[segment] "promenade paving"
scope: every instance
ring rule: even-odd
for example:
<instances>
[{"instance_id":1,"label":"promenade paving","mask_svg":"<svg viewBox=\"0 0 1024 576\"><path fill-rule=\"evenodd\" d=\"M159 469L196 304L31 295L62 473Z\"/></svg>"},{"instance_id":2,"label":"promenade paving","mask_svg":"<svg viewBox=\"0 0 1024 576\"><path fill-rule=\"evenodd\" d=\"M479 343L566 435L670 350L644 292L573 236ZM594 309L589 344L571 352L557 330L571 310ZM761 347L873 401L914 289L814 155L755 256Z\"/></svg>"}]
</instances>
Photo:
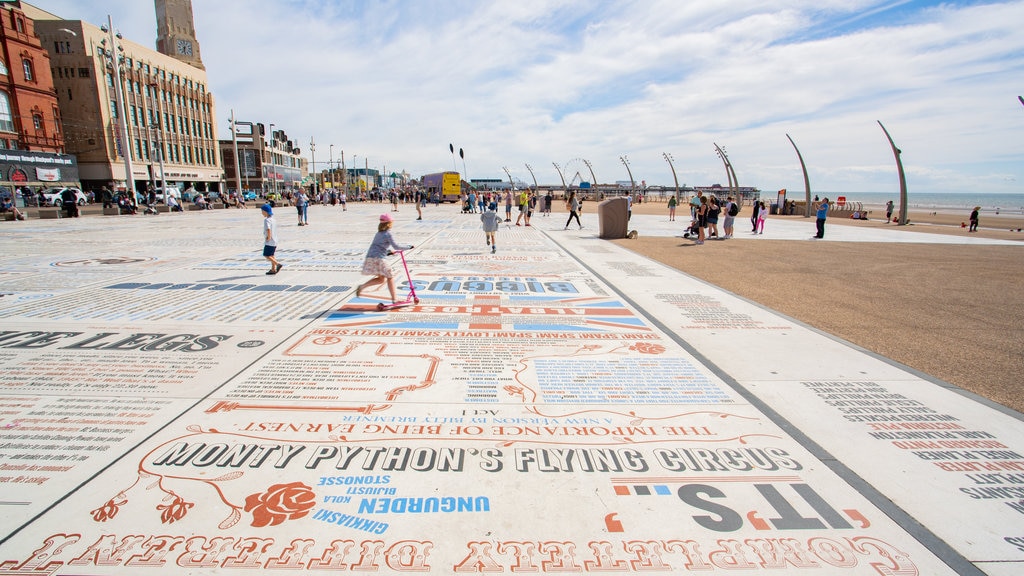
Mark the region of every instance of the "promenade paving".
<instances>
[{"instance_id":1,"label":"promenade paving","mask_svg":"<svg viewBox=\"0 0 1024 576\"><path fill-rule=\"evenodd\" d=\"M577 573L966 574L1024 574L1024 417L598 238L598 221L588 209L582 230L563 230L565 216L535 217L531 227L502 226L496 255L485 244L478 217L449 206L394 211L396 240L417 246L407 256L420 303L378 312L381 292L355 297L362 260L385 204L349 204L349 208L312 206L309 226L297 227L293 208L279 208L281 274L265 276L259 210L0 222L0 574L71 574L424 573ZM824 240L811 240L808 222L771 220L764 237L740 233L731 241L1020 243L892 230L830 226ZM680 236L683 223L637 214L630 225L648 235Z\"/></svg>"}]
</instances>

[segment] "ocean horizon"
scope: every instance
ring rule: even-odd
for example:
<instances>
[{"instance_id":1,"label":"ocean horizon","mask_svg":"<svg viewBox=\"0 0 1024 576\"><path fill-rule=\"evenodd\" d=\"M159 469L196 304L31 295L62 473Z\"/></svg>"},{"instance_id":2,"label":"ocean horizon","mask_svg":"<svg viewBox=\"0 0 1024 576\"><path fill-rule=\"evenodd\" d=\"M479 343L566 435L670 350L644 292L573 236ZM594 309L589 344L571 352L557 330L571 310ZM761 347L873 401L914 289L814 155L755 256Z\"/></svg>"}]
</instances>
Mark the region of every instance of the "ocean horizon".
<instances>
[{"instance_id":1,"label":"ocean horizon","mask_svg":"<svg viewBox=\"0 0 1024 576\"><path fill-rule=\"evenodd\" d=\"M1024 193L917 193L908 191L907 198L909 209L963 210L970 211L976 206L980 206L983 212L1001 212L1019 214L1024 214ZM812 196L827 197L834 202L839 196L844 196L847 202L859 202L869 206L884 206L890 199L899 210L900 194L896 192L854 192L812 191ZM787 190L787 199L802 200L804 195L803 191L794 194L795 190ZM762 197L773 197L762 191Z\"/></svg>"}]
</instances>

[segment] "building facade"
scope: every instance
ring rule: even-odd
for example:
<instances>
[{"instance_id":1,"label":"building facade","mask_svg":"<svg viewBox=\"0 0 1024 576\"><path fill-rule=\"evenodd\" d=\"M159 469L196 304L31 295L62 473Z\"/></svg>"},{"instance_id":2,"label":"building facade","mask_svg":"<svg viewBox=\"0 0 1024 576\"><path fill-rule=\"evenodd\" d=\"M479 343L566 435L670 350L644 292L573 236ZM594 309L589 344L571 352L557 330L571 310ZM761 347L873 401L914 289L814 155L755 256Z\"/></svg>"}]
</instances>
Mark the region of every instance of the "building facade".
<instances>
[{"instance_id":1,"label":"building facade","mask_svg":"<svg viewBox=\"0 0 1024 576\"><path fill-rule=\"evenodd\" d=\"M216 107L204 69L109 33L104 28L79 20L68 20L23 3L24 12L35 20L35 28L43 47L50 51L50 65L63 124L65 150L77 157L79 173L83 189L96 189L106 186L116 190L127 188L125 154L129 155L134 190L141 191L164 184L181 189L191 186L200 191L221 190L223 171L217 145ZM124 112L118 104L115 73L119 73ZM199 54L196 41L192 53ZM121 136L127 128L127 141Z\"/></svg>"},{"instance_id":2,"label":"building facade","mask_svg":"<svg viewBox=\"0 0 1024 576\"><path fill-rule=\"evenodd\" d=\"M78 184L78 173L74 157L64 153L65 145L60 108L51 73L50 56L37 37L34 22L23 10L19 1L0 4L0 185L6 188L27 186L42 187Z\"/></svg>"},{"instance_id":3,"label":"building facade","mask_svg":"<svg viewBox=\"0 0 1024 576\"><path fill-rule=\"evenodd\" d=\"M263 123L235 121L233 128L235 133L233 139L226 139L219 142L225 173L227 190L251 191L264 196L276 192L284 196L300 188L308 175L308 160L301 156L301 149L295 146L283 130L273 130L269 136ZM237 174L235 155L236 147L238 151Z\"/></svg>"}]
</instances>

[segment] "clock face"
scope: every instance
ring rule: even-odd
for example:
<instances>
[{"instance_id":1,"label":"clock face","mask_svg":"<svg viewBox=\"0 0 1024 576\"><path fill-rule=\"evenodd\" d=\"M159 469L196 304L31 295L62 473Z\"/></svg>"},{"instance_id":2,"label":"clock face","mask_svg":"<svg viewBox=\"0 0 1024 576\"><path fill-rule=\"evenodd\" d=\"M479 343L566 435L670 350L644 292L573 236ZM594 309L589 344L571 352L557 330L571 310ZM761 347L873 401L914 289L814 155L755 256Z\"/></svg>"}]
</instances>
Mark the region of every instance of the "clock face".
<instances>
[{"instance_id":1,"label":"clock face","mask_svg":"<svg viewBox=\"0 0 1024 576\"><path fill-rule=\"evenodd\" d=\"M177 49L178 53L184 55L191 56L193 52L192 47L192 43L187 40L183 40L179 39L177 42Z\"/></svg>"}]
</instances>

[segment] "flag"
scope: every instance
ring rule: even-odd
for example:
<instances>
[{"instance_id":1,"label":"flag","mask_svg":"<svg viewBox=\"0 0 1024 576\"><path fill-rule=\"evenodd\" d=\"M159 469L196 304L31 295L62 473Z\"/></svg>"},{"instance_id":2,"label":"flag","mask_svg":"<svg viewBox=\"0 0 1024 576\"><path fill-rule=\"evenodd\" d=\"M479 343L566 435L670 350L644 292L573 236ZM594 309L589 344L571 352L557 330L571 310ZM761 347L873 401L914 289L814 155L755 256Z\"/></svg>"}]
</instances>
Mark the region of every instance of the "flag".
<instances>
[{"instance_id":1,"label":"flag","mask_svg":"<svg viewBox=\"0 0 1024 576\"><path fill-rule=\"evenodd\" d=\"M464 159L464 155L463 150L461 147L459 153L460 158Z\"/></svg>"},{"instance_id":2,"label":"flag","mask_svg":"<svg viewBox=\"0 0 1024 576\"><path fill-rule=\"evenodd\" d=\"M450 143L449 147L452 154L454 154L454 149L453 144Z\"/></svg>"}]
</instances>

